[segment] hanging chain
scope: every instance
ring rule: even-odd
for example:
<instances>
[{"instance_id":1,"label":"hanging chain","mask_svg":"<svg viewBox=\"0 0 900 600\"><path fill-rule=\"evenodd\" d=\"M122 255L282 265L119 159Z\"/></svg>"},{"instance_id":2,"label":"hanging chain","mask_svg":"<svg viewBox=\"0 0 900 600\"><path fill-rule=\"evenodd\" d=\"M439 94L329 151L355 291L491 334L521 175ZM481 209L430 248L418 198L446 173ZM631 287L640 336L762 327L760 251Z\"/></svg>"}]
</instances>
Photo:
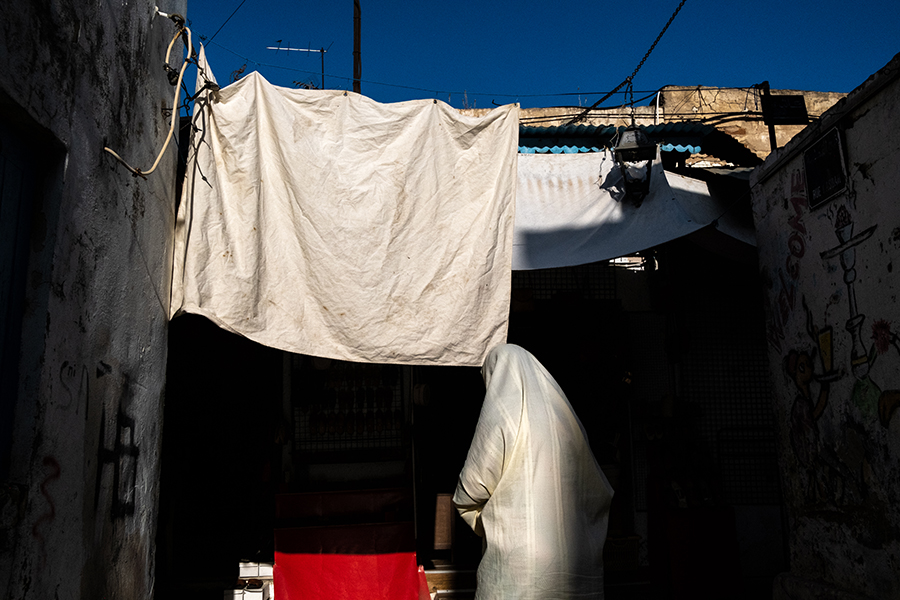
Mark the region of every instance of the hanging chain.
<instances>
[{"instance_id":1,"label":"hanging chain","mask_svg":"<svg viewBox=\"0 0 900 600\"><path fill-rule=\"evenodd\" d=\"M629 80L633 80L634 76L636 75L661 39L687 0L681 0L678 6L673 13L670 18L644 56L629 78Z\"/></svg>"},{"instance_id":2,"label":"hanging chain","mask_svg":"<svg viewBox=\"0 0 900 600\"><path fill-rule=\"evenodd\" d=\"M632 76L627 79L627 92L630 98L629 103L631 110L631 127L635 127L635 116L634 105Z\"/></svg>"},{"instance_id":3,"label":"hanging chain","mask_svg":"<svg viewBox=\"0 0 900 600\"><path fill-rule=\"evenodd\" d=\"M670 18L631 75L627 78L615 88L571 120L566 125L572 124L582 120L588 113L610 97L619 91L623 86L628 85L630 86L632 81L665 33L687 0L681 0L678 6L673 13Z\"/></svg>"}]
</instances>

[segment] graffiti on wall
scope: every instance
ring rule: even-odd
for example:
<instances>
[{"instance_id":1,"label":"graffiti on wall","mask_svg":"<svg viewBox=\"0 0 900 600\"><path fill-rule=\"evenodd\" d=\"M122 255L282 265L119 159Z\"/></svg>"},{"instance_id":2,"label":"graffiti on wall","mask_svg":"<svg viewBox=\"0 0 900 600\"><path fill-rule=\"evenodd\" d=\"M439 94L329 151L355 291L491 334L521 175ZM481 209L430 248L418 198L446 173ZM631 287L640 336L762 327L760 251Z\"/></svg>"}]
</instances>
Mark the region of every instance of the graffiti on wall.
<instances>
[{"instance_id":1,"label":"graffiti on wall","mask_svg":"<svg viewBox=\"0 0 900 600\"><path fill-rule=\"evenodd\" d=\"M95 493L95 510L99 508L100 491L106 466L111 466L113 475L113 489L111 512L113 518L132 516L135 510L135 493L139 448L135 442L135 420L128 416L120 404L116 414L113 447L106 447L106 425L107 421L105 406L102 413L98 449L98 457Z\"/></svg>"},{"instance_id":2,"label":"graffiti on wall","mask_svg":"<svg viewBox=\"0 0 900 600\"><path fill-rule=\"evenodd\" d=\"M83 409L87 421L91 403L98 403L100 407L99 435L96 457L97 461L94 496L94 510L100 510L102 491L111 482L112 488L110 513L113 520L134 515L138 462L140 450L136 442L135 419L128 414L132 391L129 376L118 371L102 359L91 368L86 364L64 361L60 369L59 378L63 393L57 405L62 410L74 410L77 415Z\"/></svg>"},{"instance_id":3,"label":"graffiti on wall","mask_svg":"<svg viewBox=\"0 0 900 600\"><path fill-rule=\"evenodd\" d=\"M880 224L856 222L854 198L848 197L845 205L833 204L811 220L806 194L804 173L801 168L790 175L790 189L781 218L786 236L782 238L780 256L767 271L769 284L767 324L768 344L778 352L789 389L785 398L786 434L797 471L794 488L805 511L833 510L837 507L861 507L870 493L866 480L876 458L870 445L872 427L889 428L900 404L900 372L900 337L888 314L873 314L873 307L893 306L878 294L881 281L872 268L877 262L877 247L872 245ZM815 238L827 240L811 253L811 227L825 227Z\"/></svg>"},{"instance_id":4,"label":"graffiti on wall","mask_svg":"<svg viewBox=\"0 0 900 600\"><path fill-rule=\"evenodd\" d=\"M879 297L871 279L860 279L859 272L870 265L860 262L858 254L877 231L878 224L859 228L848 205L838 205L822 216L828 219L834 232L834 244L818 253L828 278L833 282L826 285L815 284L816 289L831 290L829 298L800 298L805 317L806 344L801 342L782 355L784 371L792 383L794 397L790 406L788 435L799 470L800 479L798 488L803 504L810 507L860 506L868 493L864 473L871 472L870 423L888 428L900 405L900 389L886 389L900 387L900 337L888 317L871 318L866 312L866 299ZM823 431L818 420L826 410L841 410L840 427ZM831 307L847 318L828 323ZM835 382L848 379L839 396L835 395ZM820 307L821 313L815 315L810 305Z\"/></svg>"},{"instance_id":5,"label":"graffiti on wall","mask_svg":"<svg viewBox=\"0 0 900 600\"><path fill-rule=\"evenodd\" d=\"M40 485L40 491L47 505L46 509L37 519L34 523L31 531L32 535L38 543L41 560L41 567L46 566L47 559L46 546L43 530L55 520L56 516L56 506L54 498L50 491L49 487L51 483L59 479L62 471L58 461L52 456L45 456L41 462L45 472L45 477Z\"/></svg>"},{"instance_id":6,"label":"graffiti on wall","mask_svg":"<svg viewBox=\"0 0 900 600\"><path fill-rule=\"evenodd\" d=\"M789 436L792 449L800 467L802 498L805 504L812 505L828 504L837 505L855 504L861 500L864 493L862 482L862 465L852 466L838 454L837 449L845 446L844 440L823 440L818 423L830 400L831 384L843 378L847 374L835 366L833 351L833 329L831 325L818 326L804 296L801 301L806 318L806 332L809 338L809 346L790 350L784 358L784 370L794 383L795 395L790 409Z\"/></svg>"},{"instance_id":7,"label":"graffiti on wall","mask_svg":"<svg viewBox=\"0 0 900 600\"><path fill-rule=\"evenodd\" d=\"M96 372L96 378L113 386L115 402L111 406L112 410L108 412L106 403L102 404L99 438L97 450L97 468L95 484L95 510L99 510L101 493L104 481L108 483L109 471L112 476L112 486L111 517L115 519L132 516L135 511L135 503L139 449L135 441L135 419L128 415L128 410L131 399L131 381L126 373L117 373L108 364L100 362ZM111 425L108 414L115 414L115 422L108 433L107 427Z\"/></svg>"},{"instance_id":8,"label":"graffiti on wall","mask_svg":"<svg viewBox=\"0 0 900 600\"><path fill-rule=\"evenodd\" d=\"M65 393L62 401L58 405L60 409L68 410L74 407L76 415L84 406L85 416L87 419L87 405L89 393L89 375L87 365L81 365L79 366L68 361L64 361L61 366L59 374L60 383Z\"/></svg>"},{"instance_id":9,"label":"graffiti on wall","mask_svg":"<svg viewBox=\"0 0 900 600\"><path fill-rule=\"evenodd\" d=\"M884 428L888 426L900 400L900 390L883 390L872 377L874 367L879 356L886 354L893 346L900 354L900 345L896 343L897 335L891 331L890 323L884 319L876 319L871 326L871 336L864 335L866 316L859 308L856 292L857 278L856 249L870 238L878 228L876 224L855 233L856 226L848 209L843 205L838 208L834 220L834 229L838 242L836 246L820 253L821 258L826 261L838 259L845 285L849 316L844 326L851 339L850 361L851 371L855 379L850 399L865 417L878 420ZM865 342L872 342L867 350Z\"/></svg>"},{"instance_id":10,"label":"graffiti on wall","mask_svg":"<svg viewBox=\"0 0 900 600\"><path fill-rule=\"evenodd\" d=\"M796 296L801 272L800 261L806 254L806 240L807 230L803 221L804 209L808 208L804 172L798 171L791 176L791 191L789 201L793 213L788 219L790 233L787 239L787 255L784 265L778 268L773 281L770 281L774 303L767 312L768 316L766 328L768 343L778 351L782 352L785 325L789 320L796 306Z\"/></svg>"}]
</instances>

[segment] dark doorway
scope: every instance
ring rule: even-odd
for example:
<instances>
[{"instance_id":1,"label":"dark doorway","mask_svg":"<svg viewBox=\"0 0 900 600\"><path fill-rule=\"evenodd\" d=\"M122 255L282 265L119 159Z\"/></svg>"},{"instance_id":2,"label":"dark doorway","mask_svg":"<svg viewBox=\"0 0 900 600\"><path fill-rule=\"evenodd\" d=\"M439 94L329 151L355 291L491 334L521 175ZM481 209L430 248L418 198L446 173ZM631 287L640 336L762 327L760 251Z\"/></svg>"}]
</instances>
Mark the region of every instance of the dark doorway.
<instances>
[{"instance_id":1,"label":"dark doorway","mask_svg":"<svg viewBox=\"0 0 900 600\"><path fill-rule=\"evenodd\" d=\"M156 598L222 598L223 591L232 587L239 577L239 560L271 561L274 500L280 457L279 436L283 436L284 424L281 419L281 353L225 331L200 316L185 315L170 322L167 386L164 415L157 552Z\"/></svg>"}]
</instances>

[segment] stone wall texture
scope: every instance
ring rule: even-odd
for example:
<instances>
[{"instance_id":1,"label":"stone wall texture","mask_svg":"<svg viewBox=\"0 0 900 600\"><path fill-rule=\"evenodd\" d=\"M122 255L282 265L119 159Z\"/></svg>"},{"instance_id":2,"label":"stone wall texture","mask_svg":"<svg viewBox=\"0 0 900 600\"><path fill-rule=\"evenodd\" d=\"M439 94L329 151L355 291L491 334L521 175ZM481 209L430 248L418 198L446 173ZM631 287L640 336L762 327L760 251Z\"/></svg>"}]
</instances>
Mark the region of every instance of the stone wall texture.
<instances>
[{"instance_id":1,"label":"stone wall texture","mask_svg":"<svg viewBox=\"0 0 900 600\"><path fill-rule=\"evenodd\" d=\"M701 86L686 87L680 86L667 86L661 90L659 103L667 121L680 121L699 120L711 125L735 138L761 158L765 158L771 150L768 126L764 124L760 99L761 91L755 88L720 88ZM807 112L812 121L819 119L824 112L847 94L842 93L789 90L771 90L771 95L798 95L803 96ZM775 129L777 147L782 147L803 129L805 125L778 125Z\"/></svg>"}]
</instances>

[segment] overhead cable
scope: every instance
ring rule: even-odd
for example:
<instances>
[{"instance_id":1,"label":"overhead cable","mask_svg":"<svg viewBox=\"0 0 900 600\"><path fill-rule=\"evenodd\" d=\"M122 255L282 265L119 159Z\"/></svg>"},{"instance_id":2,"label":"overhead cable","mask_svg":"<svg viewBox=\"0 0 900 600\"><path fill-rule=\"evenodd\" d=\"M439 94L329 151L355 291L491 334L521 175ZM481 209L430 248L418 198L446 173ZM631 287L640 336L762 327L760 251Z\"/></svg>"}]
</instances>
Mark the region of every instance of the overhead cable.
<instances>
[{"instance_id":1,"label":"overhead cable","mask_svg":"<svg viewBox=\"0 0 900 600\"><path fill-rule=\"evenodd\" d=\"M222 29L231 19L236 13L243 5L247 0L242 0L238 6L218 29L209 39L210 43Z\"/></svg>"},{"instance_id":2,"label":"overhead cable","mask_svg":"<svg viewBox=\"0 0 900 600\"><path fill-rule=\"evenodd\" d=\"M451 95L488 96L506 98L541 98L556 97L605 95L601 100L585 110L591 110L616 93L626 84L627 80L615 89L609 92L599 91L587 91L527 94L476 92L465 90L438 90L408 85L361 79L360 81L367 84L426 92L433 95ZM277 69L306 74L319 75L320 71L308 70L261 62L250 58L204 36L200 35L202 41L213 44L248 63L252 63L258 67ZM660 89L653 90L632 90L637 94L647 94L635 101L640 102L655 95ZM718 90L754 90L753 86L727 86L714 88ZM330 75L331 78L350 82L354 79L348 76Z\"/></svg>"},{"instance_id":3,"label":"overhead cable","mask_svg":"<svg viewBox=\"0 0 900 600\"><path fill-rule=\"evenodd\" d=\"M426 92L435 95L452 95L487 96L507 98L530 98L576 96L592 96L607 93L602 91L545 93L535 94L523 94L476 92L465 90L438 90L408 85L388 83L373 80L361 79L361 83ZM201 35L200 39L206 43L210 43L243 60L259 67L276 69L307 74L320 75L319 71L307 70L268 63L258 61L241 54L217 42L212 41ZM637 102L653 96L660 90L634 90L640 94L646 94L645 98L640 98ZM350 82L354 78L340 75L328 75L333 79L338 79ZM721 89L746 89L744 86L735 88L718 88Z\"/></svg>"},{"instance_id":4,"label":"overhead cable","mask_svg":"<svg viewBox=\"0 0 900 600\"><path fill-rule=\"evenodd\" d=\"M665 33L687 0L681 0L681 1L661 31L631 75L627 78L614 89L584 111L577 117L567 124L571 124L583 119L587 114L626 85L630 86L634 78Z\"/></svg>"}]
</instances>

